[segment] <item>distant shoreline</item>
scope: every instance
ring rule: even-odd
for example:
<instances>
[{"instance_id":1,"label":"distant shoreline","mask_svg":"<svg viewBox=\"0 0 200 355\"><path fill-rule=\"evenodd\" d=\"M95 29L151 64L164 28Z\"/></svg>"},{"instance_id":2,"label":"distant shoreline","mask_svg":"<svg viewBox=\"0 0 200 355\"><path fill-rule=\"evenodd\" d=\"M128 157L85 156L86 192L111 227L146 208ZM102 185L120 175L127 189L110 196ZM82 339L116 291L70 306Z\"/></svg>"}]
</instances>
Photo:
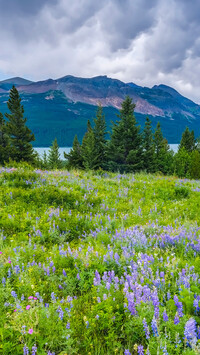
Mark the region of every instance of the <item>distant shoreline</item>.
<instances>
[{"instance_id":1,"label":"distant shoreline","mask_svg":"<svg viewBox=\"0 0 200 355\"><path fill-rule=\"evenodd\" d=\"M37 151L40 157L42 157L45 151L46 151L47 154L48 152L50 148L51 147L33 147L35 151ZM64 159L64 152L69 153L72 148L73 147L60 147L59 150L60 154L60 158L63 159ZM170 148L176 153L178 150L178 145L180 144L169 144Z\"/></svg>"}]
</instances>

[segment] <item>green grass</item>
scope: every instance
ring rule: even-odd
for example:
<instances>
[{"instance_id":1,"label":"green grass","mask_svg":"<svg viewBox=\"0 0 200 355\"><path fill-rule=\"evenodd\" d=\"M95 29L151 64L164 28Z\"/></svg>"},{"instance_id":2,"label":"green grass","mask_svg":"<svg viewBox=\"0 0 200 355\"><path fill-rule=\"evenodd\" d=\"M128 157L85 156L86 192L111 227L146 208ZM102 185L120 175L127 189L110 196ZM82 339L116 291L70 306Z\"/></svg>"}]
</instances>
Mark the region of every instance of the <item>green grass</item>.
<instances>
[{"instance_id":1,"label":"green grass","mask_svg":"<svg viewBox=\"0 0 200 355\"><path fill-rule=\"evenodd\" d=\"M17 169L0 169L0 299L0 354L26 354L25 346L31 355L32 347L37 346L37 354L103 354L138 354L141 345L145 354L165 354L165 346L169 354L199 354L198 326L200 325L198 301L200 297L200 238L199 234L200 216L200 182L153 175L139 174L122 175L102 172L64 171L43 172L21 167ZM196 322L190 337L185 331L188 326L188 320ZM150 334L146 339L143 322L145 317ZM156 321L157 333L152 328L152 319ZM168 322L163 319L163 311L167 312ZM174 324L174 317L178 316L178 324Z\"/></svg>"}]
</instances>

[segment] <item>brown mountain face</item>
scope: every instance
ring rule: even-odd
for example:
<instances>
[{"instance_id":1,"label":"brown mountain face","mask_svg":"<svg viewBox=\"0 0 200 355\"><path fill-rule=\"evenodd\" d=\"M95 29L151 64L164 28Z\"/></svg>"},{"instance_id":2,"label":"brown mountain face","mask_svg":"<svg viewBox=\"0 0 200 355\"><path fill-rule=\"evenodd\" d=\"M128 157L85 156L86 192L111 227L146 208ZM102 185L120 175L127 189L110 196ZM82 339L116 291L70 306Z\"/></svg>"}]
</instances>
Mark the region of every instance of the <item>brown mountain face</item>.
<instances>
[{"instance_id":1,"label":"brown mountain face","mask_svg":"<svg viewBox=\"0 0 200 355\"><path fill-rule=\"evenodd\" d=\"M146 100L141 98L135 91L132 87L118 80L114 79L110 79L105 76L101 76L89 79L78 78L70 76L67 76L57 80L48 79L48 80L29 84L29 85L18 86L18 90L25 93L33 94L44 93L49 91L56 90L62 91L67 98L74 102L78 102L90 104L95 106L101 103L103 107L110 106L120 109L121 108L121 104L126 96L129 95L133 100L136 105L135 111L139 113L152 115L153 116L164 116L163 110L150 103Z\"/></svg>"},{"instance_id":2,"label":"brown mountain face","mask_svg":"<svg viewBox=\"0 0 200 355\"><path fill-rule=\"evenodd\" d=\"M121 104L128 94L136 105L135 112L146 115L165 117L170 117L175 113L182 114L189 119L193 119L200 115L200 106L179 94L176 90L167 86L163 85L154 86L153 88L141 87L131 83L128 84L116 79L112 79L105 76L99 76L92 78L81 78L68 75L56 80L50 79L37 82L31 82L22 78L16 78L10 79L0 82L0 93L5 93L9 91L12 81L16 85L19 91L24 94L38 94L47 93L46 100L53 100L53 96L51 92L56 91L62 92L69 101L76 103L78 102L97 106L99 102L105 107L113 107L119 109L121 108Z\"/></svg>"}]
</instances>

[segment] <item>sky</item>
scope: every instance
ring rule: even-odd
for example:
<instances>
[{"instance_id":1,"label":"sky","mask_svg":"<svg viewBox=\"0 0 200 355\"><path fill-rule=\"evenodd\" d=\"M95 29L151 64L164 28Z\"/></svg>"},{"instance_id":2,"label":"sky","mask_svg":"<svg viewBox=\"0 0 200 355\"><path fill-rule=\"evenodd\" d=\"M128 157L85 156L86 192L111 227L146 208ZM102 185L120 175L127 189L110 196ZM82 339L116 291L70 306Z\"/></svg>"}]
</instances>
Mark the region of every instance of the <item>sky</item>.
<instances>
[{"instance_id":1,"label":"sky","mask_svg":"<svg viewBox=\"0 0 200 355\"><path fill-rule=\"evenodd\" d=\"M99 75L106 75L127 82L133 82L138 85L151 87L162 83L173 87L189 98L200 104L200 0L60 0L0 0L0 80L15 76L19 76L36 81L51 78L55 79L67 75L71 75L83 77L91 77Z\"/></svg>"}]
</instances>

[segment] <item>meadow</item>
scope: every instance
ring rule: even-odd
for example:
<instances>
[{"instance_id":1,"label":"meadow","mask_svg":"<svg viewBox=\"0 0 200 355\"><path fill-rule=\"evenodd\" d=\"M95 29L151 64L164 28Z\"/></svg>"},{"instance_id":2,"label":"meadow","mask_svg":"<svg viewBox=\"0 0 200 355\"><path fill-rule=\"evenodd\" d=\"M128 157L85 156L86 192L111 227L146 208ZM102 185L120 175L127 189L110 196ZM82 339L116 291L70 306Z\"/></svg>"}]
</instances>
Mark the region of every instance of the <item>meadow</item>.
<instances>
[{"instance_id":1,"label":"meadow","mask_svg":"<svg viewBox=\"0 0 200 355\"><path fill-rule=\"evenodd\" d=\"M7 355L30 354L47 355L85 354L89 355L122 354L128 355L145 354L200 354L200 181L145 174L117 174L100 171L95 172L71 171L48 171L34 170L27 166L21 166L14 168L0 168L0 354Z\"/></svg>"}]
</instances>

